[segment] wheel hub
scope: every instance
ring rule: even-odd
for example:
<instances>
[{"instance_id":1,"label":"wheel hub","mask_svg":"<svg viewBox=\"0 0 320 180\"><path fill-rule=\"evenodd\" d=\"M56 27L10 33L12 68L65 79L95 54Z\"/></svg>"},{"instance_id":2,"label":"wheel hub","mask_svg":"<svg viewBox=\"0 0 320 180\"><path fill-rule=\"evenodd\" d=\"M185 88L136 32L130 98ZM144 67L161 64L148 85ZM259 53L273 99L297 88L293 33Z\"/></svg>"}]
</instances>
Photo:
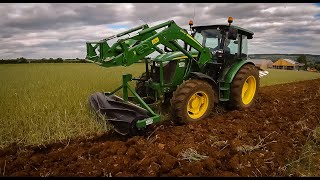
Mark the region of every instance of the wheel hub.
<instances>
[{"instance_id":1,"label":"wheel hub","mask_svg":"<svg viewBox=\"0 0 320 180\"><path fill-rule=\"evenodd\" d=\"M194 108L199 108L201 104L201 97L197 97L193 99L192 98L191 107Z\"/></svg>"},{"instance_id":2,"label":"wheel hub","mask_svg":"<svg viewBox=\"0 0 320 180\"><path fill-rule=\"evenodd\" d=\"M242 88L242 100L245 105L249 104L252 100L255 94L256 88L256 80L254 76L249 76L245 81Z\"/></svg>"},{"instance_id":3,"label":"wheel hub","mask_svg":"<svg viewBox=\"0 0 320 180\"><path fill-rule=\"evenodd\" d=\"M190 97L187 108L188 114L191 118L196 119L202 116L206 111L208 107L208 95L201 91L195 93Z\"/></svg>"}]
</instances>

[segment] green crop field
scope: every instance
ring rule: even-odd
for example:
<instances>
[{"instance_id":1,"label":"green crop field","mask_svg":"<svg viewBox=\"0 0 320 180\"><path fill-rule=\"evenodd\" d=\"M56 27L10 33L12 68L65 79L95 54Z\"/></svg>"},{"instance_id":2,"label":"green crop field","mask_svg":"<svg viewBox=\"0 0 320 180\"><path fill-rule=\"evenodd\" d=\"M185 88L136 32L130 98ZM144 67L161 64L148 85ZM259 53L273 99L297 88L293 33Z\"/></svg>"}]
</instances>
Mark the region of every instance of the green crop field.
<instances>
[{"instance_id":1,"label":"green crop field","mask_svg":"<svg viewBox=\"0 0 320 180\"><path fill-rule=\"evenodd\" d=\"M0 65L0 145L3 146L13 142L17 142L25 144L39 144L61 140L77 136L85 136L96 132L105 131L102 127L96 124L94 120L94 116L89 112L87 105L88 96L94 92L105 91L111 91L121 85L122 74L127 73L131 73L137 77L144 71L144 64L137 64L127 67L104 68L93 64L16 64ZM292 71L270 70L270 74L261 79L261 86L270 85L288 82L318 78L320 78L320 73L305 72L299 71Z\"/></svg>"},{"instance_id":2,"label":"green crop field","mask_svg":"<svg viewBox=\"0 0 320 180\"><path fill-rule=\"evenodd\" d=\"M261 78L261 86L268 86L278 84L288 83L297 81L301 81L311 79L315 79L320 78L320 73L311 72L303 71L282 70L274 69L268 69L269 73L267 76Z\"/></svg>"},{"instance_id":3,"label":"green crop field","mask_svg":"<svg viewBox=\"0 0 320 180\"><path fill-rule=\"evenodd\" d=\"M121 85L121 74L126 73L132 73L137 76L143 71L144 67L139 64L129 67L119 67L107 69L93 64L29 64L15 65L0 65L0 125L0 144L4 145L15 141L27 144L36 144L65 139L78 135L85 135L103 130L95 122L87 107L88 97L92 93L100 91L111 91L117 86Z\"/></svg>"}]
</instances>

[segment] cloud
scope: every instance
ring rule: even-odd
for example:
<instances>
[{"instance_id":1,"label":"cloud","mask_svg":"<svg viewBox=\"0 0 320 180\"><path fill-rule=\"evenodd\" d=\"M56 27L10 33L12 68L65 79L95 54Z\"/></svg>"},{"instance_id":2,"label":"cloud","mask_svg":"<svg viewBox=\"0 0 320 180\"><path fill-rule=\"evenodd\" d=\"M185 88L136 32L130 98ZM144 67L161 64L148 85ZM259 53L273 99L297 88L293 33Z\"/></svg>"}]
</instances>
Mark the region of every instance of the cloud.
<instances>
[{"instance_id":1,"label":"cloud","mask_svg":"<svg viewBox=\"0 0 320 180\"><path fill-rule=\"evenodd\" d=\"M183 28L189 28L188 23L189 19L194 19L194 25L225 24L228 16L234 16L234 25L240 26L251 30L255 33L253 39L249 41L249 53L304 53L319 54L320 38L320 8L319 4L313 3L264 3L169 3L123 3L119 4L107 3L92 3L88 4L84 3L19 3L15 4L13 3L5 4L0 5L0 42L2 45L0 48L0 59L21 57L34 58L48 58L52 57L73 58L77 57L84 58L86 53L85 42L99 40L128 29L142 24L147 23L151 26L170 20L174 20L177 24Z\"/></svg>"}]
</instances>

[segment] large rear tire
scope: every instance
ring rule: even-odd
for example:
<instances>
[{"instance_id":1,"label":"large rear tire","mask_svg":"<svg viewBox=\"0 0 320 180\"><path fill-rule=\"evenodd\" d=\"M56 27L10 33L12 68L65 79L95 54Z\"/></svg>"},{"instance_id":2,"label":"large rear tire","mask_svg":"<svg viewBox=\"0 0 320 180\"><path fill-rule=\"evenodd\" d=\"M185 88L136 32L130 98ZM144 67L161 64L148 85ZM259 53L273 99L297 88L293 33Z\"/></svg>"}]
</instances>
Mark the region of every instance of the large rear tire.
<instances>
[{"instance_id":1,"label":"large rear tire","mask_svg":"<svg viewBox=\"0 0 320 180\"><path fill-rule=\"evenodd\" d=\"M140 97L142 97L144 101L148 104L150 104L154 102L155 100L155 91L153 89L149 88L148 91L148 95L147 93L147 89L145 81L147 80L147 76L145 71L144 74L143 72L139 78L144 81L137 81L136 84L135 90Z\"/></svg>"},{"instance_id":2,"label":"large rear tire","mask_svg":"<svg viewBox=\"0 0 320 180\"><path fill-rule=\"evenodd\" d=\"M246 64L238 71L232 82L231 87L231 91L230 104L233 109L243 109L248 108L254 105L255 100L257 96L260 84L259 72L257 68L253 65L249 64Z\"/></svg>"},{"instance_id":3,"label":"large rear tire","mask_svg":"<svg viewBox=\"0 0 320 180\"><path fill-rule=\"evenodd\" d=\"M211 112L214 105L214 97L215 93L211 85L207 82L203 80L194 79L190 79L185 81L180 85L178 87L174 92L170 102L173 115L175 115L178 121L183 123L194 122L199 121L207 117Z\"/></svg>"},{"instance_id":4,"label":"large rear tire","mask_svg":"<svg viewBox=\"0 0 320 180\"><path fill-rule=\"evenodd\" d=\"M144 97L148 96L147 95L146 92L145 81L137 81L136 84L135 90L139 96ZM146 72L144 72L144 74L143 72L139 78L142 80L147 80Z\"/></svg>"}]
</instances>

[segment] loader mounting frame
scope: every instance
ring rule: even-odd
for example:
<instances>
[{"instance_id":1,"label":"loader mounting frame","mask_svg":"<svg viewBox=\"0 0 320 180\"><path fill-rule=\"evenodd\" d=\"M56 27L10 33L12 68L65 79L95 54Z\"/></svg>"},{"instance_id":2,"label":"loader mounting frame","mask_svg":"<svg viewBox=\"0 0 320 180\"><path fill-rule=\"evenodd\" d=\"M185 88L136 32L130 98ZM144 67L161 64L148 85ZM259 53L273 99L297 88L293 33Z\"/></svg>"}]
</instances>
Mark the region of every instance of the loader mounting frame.
<instances>
[{"instance_id":1,"label":"loader mounting frame","mask_svg":"<svg viewBox=\"0 0 320 180\"><path fill-rule=\"evenodd\" d=\"M142 107L148 111L150 116L149 118L138 120L136 123L136 127L139 128L144 128L149 125L155 123L159 122L161 119L159 114L155 113L152 109L136 92L129 84L128 82L132 81L132 74L126 74L122 75L122 85L115 89L114 91L110 92L105 92L104 94L107 96L113 95L122 88L122 96L123 98L116 96L120 99L121 99L130 104L136 106L136 105L131 102L133 101L128 101L132 99L134 100L134 101L139 103L141 106ZM129 96L129 92L131 92L133 96Z\"/></svg>"}]
</instances>

